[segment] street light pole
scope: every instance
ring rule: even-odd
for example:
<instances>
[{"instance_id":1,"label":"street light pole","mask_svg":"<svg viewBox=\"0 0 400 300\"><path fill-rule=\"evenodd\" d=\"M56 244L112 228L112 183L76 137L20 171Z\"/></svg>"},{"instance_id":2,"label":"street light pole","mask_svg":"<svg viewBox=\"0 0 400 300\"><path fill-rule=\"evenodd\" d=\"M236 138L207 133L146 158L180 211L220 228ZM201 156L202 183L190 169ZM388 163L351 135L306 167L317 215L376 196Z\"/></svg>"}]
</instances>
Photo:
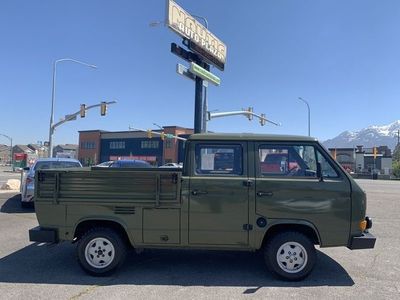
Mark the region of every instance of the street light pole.
<instances>
[{"instance_id":1,"label":"street light pole","mask_svg":"<svg viewBox=\"0 0 400 300\"><path fill-rule=\"evenodd\" d=\"M308 111L308 136L310 136L310 107L308 102L302 98L300 97L298 97L298 99L305 103L307 105Z\"/></svg>"},{"instance_id":2,"label":"street light pole","mask_svg":"<svg viewBox=\"0 0 400 300\"><path fill-rule=\"evenodd\" d=\"M54 156L53 155L53 145L52 138L54 131L53 127L54 117L55 96L56 88L56 77L57 63L65 61L67 61L83 65L92 68L97 68L97 66L89 64L84 62L69 58L64 58L54 61L53 66L52 90L51 114L50 118L49 133L49 148L48 152L50 157Z\"/></svg>"},{"instance_id":3,"label":"street light pole","mask_svg":"<svg viewBox=\"0 0 400 300\"><path fill-rule=\"evenodd\" d=\"M0 136L2 136L8 139L9 139L10 143L10 162L12 170L13 171L14 171L13 158L13 142L11 137L7 135L3 134L0 133Z\"/></svg>"}]
</instances>

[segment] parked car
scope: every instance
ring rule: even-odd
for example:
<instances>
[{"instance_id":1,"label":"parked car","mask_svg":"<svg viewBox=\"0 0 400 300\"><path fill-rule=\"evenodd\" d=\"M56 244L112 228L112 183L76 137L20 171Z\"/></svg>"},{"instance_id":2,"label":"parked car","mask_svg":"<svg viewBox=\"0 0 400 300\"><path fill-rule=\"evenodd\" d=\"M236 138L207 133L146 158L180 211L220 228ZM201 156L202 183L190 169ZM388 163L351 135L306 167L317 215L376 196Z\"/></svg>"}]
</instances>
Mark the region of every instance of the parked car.
<instances>
[{"instance_id":1,"label":"parked car","mask_svg":"<svg viewBox=\"0 0 400 300\"><path fill-rule=\"evenodd\" d=\"M115 162L113 161L107 161L103 162L95 166L96 167L107 167L105 168L111 167L109 166Z\"/></svg>"},{"instance_id":2,"label":"parked car","mask_svg":"<svg viewBox=\"0 0 400 300\"><path fill-rule=\"evenodd\" d=\"M153 166L149 163L145 161L141 160L117 160L115 161L110 161L104 162L98 165L96 165L96 167L100 167L117 168L152 168Z\"/></svg>"},{"instance_id":3,"label":"parked car","mask_svg":"<svg viewBox=\"0 0 400 300\"><path fill-rule=\"evenodd\" d=\"M158 168L183 168L183 165L178 163L167 163L163 165Z\"/></svg>"},{"instance_id":4,"label":"parked car","mask_svg":"<svg viewBox=\"0 0 400 300\"><path fill-rule=\"evenodd\" d=\"M21 207L27 207L33 205L34 189L34 183L35 171L40 170L50 169L71 168L81 168L82 166L80 162L76 159L64 158L41 158L36 161L31 167L24 168L25 173L22 178L21 185Z\"/></svg>"}]
</instances>

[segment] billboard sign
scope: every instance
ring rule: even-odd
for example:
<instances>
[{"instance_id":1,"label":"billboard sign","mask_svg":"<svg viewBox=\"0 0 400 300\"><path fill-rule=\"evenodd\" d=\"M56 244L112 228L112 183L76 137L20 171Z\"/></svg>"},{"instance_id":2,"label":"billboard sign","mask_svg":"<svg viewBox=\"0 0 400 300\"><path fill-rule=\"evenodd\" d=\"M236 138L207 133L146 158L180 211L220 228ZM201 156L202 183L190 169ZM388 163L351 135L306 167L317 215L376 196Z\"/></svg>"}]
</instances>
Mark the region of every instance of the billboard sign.
<instances>
[{"instance_id":1,"label":"billboard sign","mask_svg":"<svg viewBox=\"0 0 400 300\"><path fill-rule=\"evenodd\" d=\"M217 86L219 86L221 81L220 78L208 71L196 64L192 62L190 66L190 72L195 75L201 77L202 79L207 81Z\"/></svg>"},{"instance_id":2,"label":"billboard sign","mask_svg":"<svg viewBox=\"0 0 400 300\"><path fill-rule=\"evenodd\" d=\"M181 75L189 79L194 80L196 79L196 76L192 73L190 72L188 68L181 64L177 64L176 72ZM203 82L203 86L206 87L208 87L208 81L204 80Z\"/></svg>"},{"instance_id":3,"label":"billboard sign","mask_svg":"<svg viewBox=\"0 0 400 300\"><path fill-rule=\"evenodd\" d=\"M189 41L188 47L203 57L210 63L223 70L226 60L227 49L225 44L220 40L199 22L182 8L173 1L171 0L167 0L167 14L166 23L171 30Z\"/></svg>"}]
</instances>

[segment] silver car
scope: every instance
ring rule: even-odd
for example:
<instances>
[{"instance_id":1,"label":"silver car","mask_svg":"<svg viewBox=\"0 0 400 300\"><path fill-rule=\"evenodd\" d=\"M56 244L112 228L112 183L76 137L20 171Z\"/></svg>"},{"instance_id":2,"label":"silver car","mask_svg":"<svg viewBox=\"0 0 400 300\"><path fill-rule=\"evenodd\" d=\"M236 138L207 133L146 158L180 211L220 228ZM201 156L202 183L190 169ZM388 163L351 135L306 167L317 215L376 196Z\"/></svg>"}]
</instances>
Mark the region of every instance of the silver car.
<instances>
[{"instance_id":1,"label":"silver car","mask_svg":"<svg viewBox=\"0 0 400 300\"><path fill-rule=\"evenodd\" d=\"M34 187L34 179L36 170L52 169L69 168L78 168L82 167L81 163L77 159L63 158L41 158L36 161L30 168L24 168L25 173L22 178L21 185L21 207L27 207L33 205Z\"/></svg>"}]
</instances>

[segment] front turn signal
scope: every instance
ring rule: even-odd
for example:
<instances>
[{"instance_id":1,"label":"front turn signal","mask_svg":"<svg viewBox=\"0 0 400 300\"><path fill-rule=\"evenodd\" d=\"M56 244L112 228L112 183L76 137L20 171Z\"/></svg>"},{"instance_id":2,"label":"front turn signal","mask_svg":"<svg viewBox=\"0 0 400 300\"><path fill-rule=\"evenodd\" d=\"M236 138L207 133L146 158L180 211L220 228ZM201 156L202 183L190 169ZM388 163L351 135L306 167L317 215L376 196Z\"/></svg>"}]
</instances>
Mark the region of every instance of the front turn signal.
<instances>
[{"instance_id":1,"label":"front turn signal","mask_svg":"<svg viewBox=\"0 0 400 300\"><path fill-rule=\"evenodd\" d=\"M359 222L359 227L361 231L365 231L367 226L367 221L365 220Z\"/></svg>"}]
</instances>

